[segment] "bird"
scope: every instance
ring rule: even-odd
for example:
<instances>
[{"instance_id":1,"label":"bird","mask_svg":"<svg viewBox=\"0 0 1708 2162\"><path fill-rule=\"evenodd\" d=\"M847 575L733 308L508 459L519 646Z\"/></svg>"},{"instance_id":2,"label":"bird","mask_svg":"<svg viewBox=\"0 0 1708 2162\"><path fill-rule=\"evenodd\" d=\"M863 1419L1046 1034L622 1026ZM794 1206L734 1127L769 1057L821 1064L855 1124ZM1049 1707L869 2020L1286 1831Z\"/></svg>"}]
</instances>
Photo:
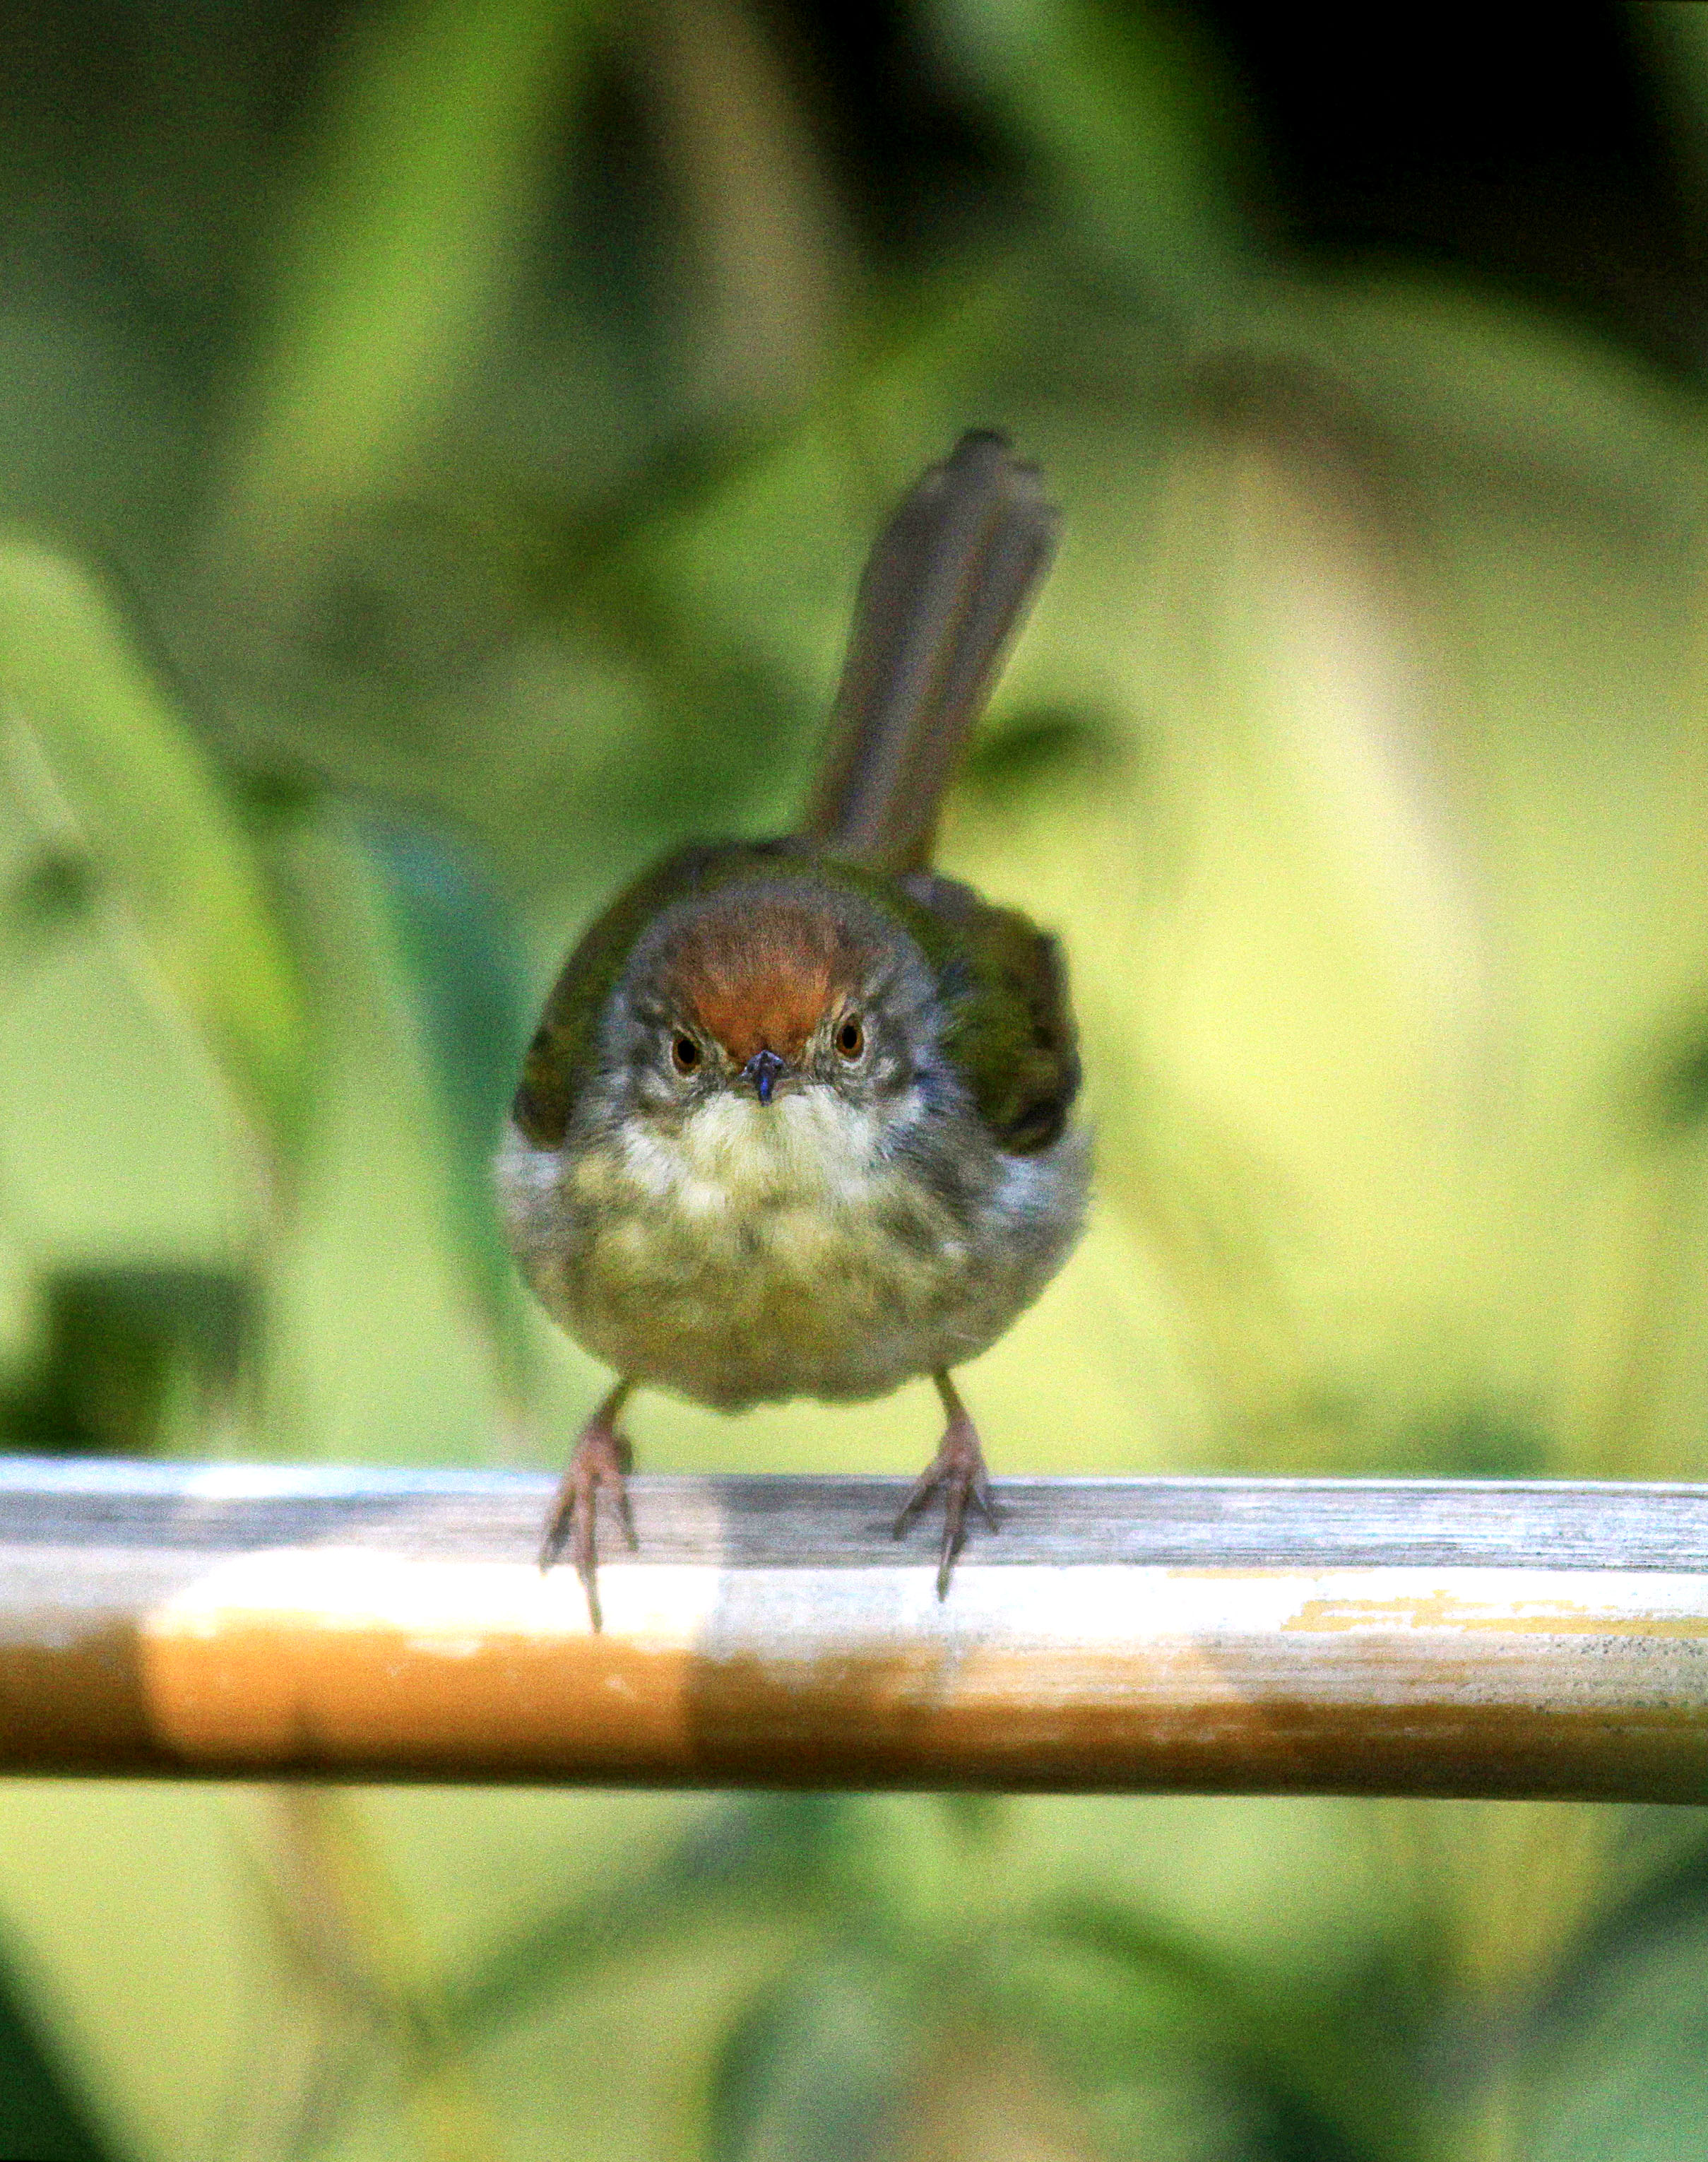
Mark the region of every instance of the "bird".
<instances>
[{"instance_id":1,"label":"bird","mask_svg":"<svg viewBox=\"0 0 1708 2162\"><path fill-rule=\"evenodd\" d=\"M971 1508L998 1530L982 1443L950 1373L999 1338L1063 1265L1083 1229L1090 1139L1073 1115L1081 1074L1061 946L1024 916L930 868L940 804L1056 546L1059 518L1037 471L993 431L970 431L905 494L867 559L820 766L795 831L778 839L701 841L675 849L618 896L573 947L528 1047L496 1168L505 1226L522 1274L549 1314L618 1377L581 1434L545 1522L539 1565L548 1571L568 1548L600 1629L596 1511L604 1491L632 1550L638 1545L626 1481L633 1454L617 1419L634 1389L658 1389L728 1412L789 1398L869 1401L929 1375L947 1418L941 1442L893 1522L899 1539L940 1490L944 1510L935 1591L946 1597Z\"/></svg>"}]
</instances>

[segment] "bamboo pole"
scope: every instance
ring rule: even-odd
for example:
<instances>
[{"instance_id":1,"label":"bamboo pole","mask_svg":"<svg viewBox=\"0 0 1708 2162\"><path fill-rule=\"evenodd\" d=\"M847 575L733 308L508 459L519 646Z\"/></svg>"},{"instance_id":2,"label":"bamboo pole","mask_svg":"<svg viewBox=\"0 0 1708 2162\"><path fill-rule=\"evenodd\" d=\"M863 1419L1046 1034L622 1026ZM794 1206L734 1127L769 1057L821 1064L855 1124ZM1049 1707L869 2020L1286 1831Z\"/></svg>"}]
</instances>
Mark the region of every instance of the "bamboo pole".
<instances>
[{"instance_id":1,"label":"bamboo pole","mask_svg":"<svg viewBox=\"0 0 1708 2162\"><path fill-rule=\"evenodd\" d=\"M929 1527L898 1544L888 1531L905 1485L882 1479L637 1478L638 1556L606 1533L600 1634L571 1570L541 1574L533 1559L550 1481L517 1474L168 1465L0 1458L0 1770L21 1773L706 1785L1395 1794L1708 1800L1708 1486L1653 1485L1210 1479L1002 1480L998 1534L977 1527L940 1604Z\"/></svg>"}]
</instances>

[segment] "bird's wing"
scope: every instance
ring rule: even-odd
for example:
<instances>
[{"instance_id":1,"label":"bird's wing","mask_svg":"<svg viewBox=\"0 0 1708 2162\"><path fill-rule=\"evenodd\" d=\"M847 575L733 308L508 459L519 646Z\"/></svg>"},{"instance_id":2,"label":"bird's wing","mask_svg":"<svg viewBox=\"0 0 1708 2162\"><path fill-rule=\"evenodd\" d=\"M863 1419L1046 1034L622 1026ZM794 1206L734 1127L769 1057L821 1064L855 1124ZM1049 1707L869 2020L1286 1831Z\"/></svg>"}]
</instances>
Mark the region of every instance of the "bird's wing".
<instances>
[{"instance_id":1,"label":"bird's wing","mask_svg":"<svg viewBox=\"0 0 1708 2162\"><path fill-rule=\"evenodd\" d=\"M1081 1078L1064 958L1058 942L1018 911L988 903L962 883L925 871L903 876L901 888L928 919L921 940L936 973L946 1015L943 1047L967 1084L981 1118L997 1146L1013 1155L1032 1155L1050 1146L1064 1132Z\"/></svg>"}]
</instances>

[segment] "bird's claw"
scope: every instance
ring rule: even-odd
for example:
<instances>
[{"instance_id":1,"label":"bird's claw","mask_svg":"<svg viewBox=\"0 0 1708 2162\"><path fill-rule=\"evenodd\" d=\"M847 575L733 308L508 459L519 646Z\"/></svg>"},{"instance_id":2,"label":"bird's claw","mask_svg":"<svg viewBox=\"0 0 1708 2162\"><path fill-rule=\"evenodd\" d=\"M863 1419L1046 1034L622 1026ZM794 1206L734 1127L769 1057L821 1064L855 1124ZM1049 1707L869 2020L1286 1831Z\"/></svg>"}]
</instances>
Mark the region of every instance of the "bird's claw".
<instances>
[{"instance_id":1,"label":"bird's claw","mask_svg":"<svg viewBox=\"0 0 1708 2162\"><path fill-rule=\"evenodd\" d=\"M596 1632L603 1627L596 1579L596 1503L601 1487L610 1492L627 1544L634 1552L639 1544L625 1479L633 1460L630 1446L614 1425L624 1392L617 1392L601 1407L582 1432L560 1484L544 1534L539 1559L541 1572L548 1572L569 1545L572 1564L585 1589L592 1628Z\"/></svg>"},{"instance_id":2,"label":"bird's claw","mask_svg":"<svg viewBox=\"0 0 1708 2162\"><path fill-rule=\"evenodd\" d=\"M976 1429L946 1376L937 1376L937 1384L950 1418L936 1454L916 1481L893 1526L893 1537L902 1538L912 1519L940 1486L943 1489L945 1508L944 1533L935 1587L940 1601L946 1597L955 1561L964 1543L968 1503L977 1509L992 1532L998 1525L991 1496L988 1473Z\"/></svg>"}]
</instances>

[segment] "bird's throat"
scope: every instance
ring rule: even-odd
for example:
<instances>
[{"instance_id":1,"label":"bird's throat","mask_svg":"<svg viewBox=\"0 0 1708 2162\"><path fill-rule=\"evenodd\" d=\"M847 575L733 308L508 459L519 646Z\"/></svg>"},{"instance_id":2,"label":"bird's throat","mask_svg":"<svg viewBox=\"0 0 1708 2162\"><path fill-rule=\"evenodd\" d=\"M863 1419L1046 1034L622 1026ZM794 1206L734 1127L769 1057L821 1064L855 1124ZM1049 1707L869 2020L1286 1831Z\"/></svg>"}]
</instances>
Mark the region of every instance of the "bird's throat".
<instances>
[{"instance_id":1,"label":"bird's throat","mask_svg":"<svg viewBox=\"0 0 1708 2162\"><path fill-rule=\"evenodd\" d=\"M666 1127L633 1121L622 1137L624 1168L657 1202L695 1213L857 1204L881 1165L885 1153L878 1115L819 1084L780 1093L765 1104L747 1091L721 1091Z\"/></svg>"}]
</instances>

